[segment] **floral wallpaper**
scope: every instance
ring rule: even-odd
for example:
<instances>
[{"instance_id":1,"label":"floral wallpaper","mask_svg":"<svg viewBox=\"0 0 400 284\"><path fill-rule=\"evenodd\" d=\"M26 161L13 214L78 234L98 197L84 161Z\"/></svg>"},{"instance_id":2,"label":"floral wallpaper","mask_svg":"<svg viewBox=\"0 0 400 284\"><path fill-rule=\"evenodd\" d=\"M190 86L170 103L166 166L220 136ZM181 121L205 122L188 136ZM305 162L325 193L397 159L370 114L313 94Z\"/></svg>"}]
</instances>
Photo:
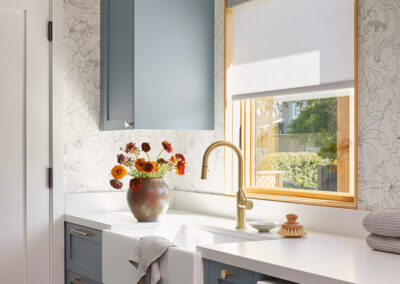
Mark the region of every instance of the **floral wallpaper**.
<instances>
[{"instance_id":1,"label":"floral wallpaper","mask_svg":"<svg viewBox=\"0 0 400 284\"><path fill-rule=\"evenodd\" d=\"M169 177L168 181L172 188L215 193L223 193L223 155L221 151L215 153L211 162L214 169L207 181L200 180L201 154L210 142L223 138L223 124L224 120L223 51L223 0L216 0L216 52L215 131L166 131L143 130L99 132L99 118L100 102L99 79L100 27L99 0L64 0L64 24L65 54L66 58L64 91L65 143L65 192L108 191L112 190L108 184L109 172L115 160L115 155L121 144L130 141L147 141L160 147L160 140L169 140L178 151L187 155L188 165L188 174L183 177ZM360 209L373 210L379 208L400 207L400 39L400 2L395 0L359 0L359 113L358 162L359 178L358 192Z\"/></svg>"},{"instance_id":2,"label":"floral wallpaper","mask_svg":"<svg viewBox=\"0 0 400 284\"><path fill-rule=\"evenodd\" d=\"M161 141L168 140L172 145L176 152L185 154L187 162L187 175L178 177L172 175L166 180L171 188L208 192L223 192L223 151L217 151L212 155L210 163L214 169L206 181L200 179L202 153L209 144L224 137L223 127L224 117L224 0L216 0L215 43L215 131L140 130L99 132L100 105L100 0L64 0L64 37L65 59L64 103L64 187L66 192L86 192L113 191L109 184L111 167L116 163L116 154L121 146L129 141L150 143L154 150L161 149ZM124 189L128 184L126 179Z\"/></svg>"},{"instance_id":3,"label":"floral wallpaper","mask_svg":"<svg viewBox=\"0 0 400 284\"><path fill-rule=\"evenodd\" d=\"M358 166L359 176L359 208L371 210L379 208L400 208L400 59L400 2L395 0L359 0L359 122L359 135L358 144L359 162Z\"/></svg>"}]
</instances>

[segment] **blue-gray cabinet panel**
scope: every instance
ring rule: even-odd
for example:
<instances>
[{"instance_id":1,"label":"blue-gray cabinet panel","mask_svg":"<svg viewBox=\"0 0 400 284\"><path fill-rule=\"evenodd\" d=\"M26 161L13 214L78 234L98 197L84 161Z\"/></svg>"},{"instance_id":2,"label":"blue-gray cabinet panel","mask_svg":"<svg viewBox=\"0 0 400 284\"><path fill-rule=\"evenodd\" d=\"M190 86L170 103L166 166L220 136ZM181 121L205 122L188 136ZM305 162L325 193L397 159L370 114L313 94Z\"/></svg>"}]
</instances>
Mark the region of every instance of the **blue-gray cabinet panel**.
<instances>
[{"instance_id":1,"label":"blue-gray cabinet panel","mask_svg":"<svg viewBox=\"0 0 400 284\"><path fill-rule=\"evenodd\" d=\"M66 269L73 272L81 275L96 282L102 282L102 235L101 231L70 223L66 223L66 231L65 229L66 237ZM86 236L82 234L87 234Z\"/></svg>"},{"instance_id":2,"label":"blue-gray cabinet panel","mask_svg":"<svg viewBox=\"0 0 400 284\"><path fill-rule=\"evenodd\" d=\"M208 260L204 260L204 284L255 284L261 280L274 279L271 277L254 272L226 264L221 263ZM222 270L227 270L233 274L224 279L222 278L221 274Z\"/></svg>"},{"instance_id":3,"label":"blue-gray cabinet panel","mask_svg":"<svg viewBox=\"0 0 400 284\"><path fill-rule=\"evenodd\" d=\"M100 126L101 130L142 129L177 129L210 130L214 129L214 0L101 0L101 121Z\"/></svg>"},{"instance_id":4,"label":"blue-gray cabinet panel","mask_svg":"<svg viewBox=\"0 0 400 284\"><path fill-rule=\"evenodd\" d=\"M96 282L74 272L66 270L66 284L101 284L98 282Z\"/></svg>"},{"instance_id":5,"label":"blue-gray cabinet panel","mask_svg":"<svg viewBox=\"0 0 400 284\"><path fill-rule=\"evenodd\" d=\"M114 130L129 129L133 128L133 124L129 125L125 122L134 123L134 87L133 52L134 48L133 35L133 26L134 4L133 0L101 0L101 99L101 121L100 126L101 130Z\"/></svg>"},{"instance_id":6,"label":"blue-gray cabinet panel","mask_svg":"<svg viewBox=\"0 0 400 284\"><path fill-rule=\"evenodd\" d=\"M135 101L135 128L148 129L188 129L207 130L214 129L214 0L134 0L134 59L135 81L134 85Z\"/></svg>"}]
</instances>

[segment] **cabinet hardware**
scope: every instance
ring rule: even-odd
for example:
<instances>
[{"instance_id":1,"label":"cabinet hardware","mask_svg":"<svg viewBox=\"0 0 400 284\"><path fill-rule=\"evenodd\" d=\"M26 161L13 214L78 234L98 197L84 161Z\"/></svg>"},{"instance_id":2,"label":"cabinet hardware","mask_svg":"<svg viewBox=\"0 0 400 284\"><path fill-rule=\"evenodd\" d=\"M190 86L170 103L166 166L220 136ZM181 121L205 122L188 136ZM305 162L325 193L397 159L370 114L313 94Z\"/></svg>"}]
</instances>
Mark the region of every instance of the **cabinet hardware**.
<instances>
[{"instance_id":1,"label":"cabinet hardware","mask_svg":"<svg viewBox=\"0 0 400 284\"><path fill-rule=\"evenodd\" d=\"M47 33L48 40L50 43L53 39L53 22L51 21L48 22Z\"/></svg>"},{"instance_id":2,"label":"cabinet hardware","mask_svg":"<svg viewBox=\"0 0 400 284\"><path fill-rule=\"evenodd\" d=\"M86 237L92 236L93 235L92 233L88 233L80 231L76 229L71 229L70 232L73 233Z\"/></svg>"},{"instance_id":3,"label":"cabinet hardware","mask_svg":"<svg viewBox=\"0 0 400 284\"><path fill-rule=\"evenodd\" d=\"M228 270L224 269L222 270L221 271L221 275L222 279L226 279L230 276L233 275L233 272L229 272Z\"/></svg>"},{"instance_id":4,"label":"cabinet hardware","mask_svg":"<svg viewBox=\"0 0 400 284\"><path fill-rule=\"evenodd\" d=\"M124 123L124 127L128 128L129 127L134 125L134 123L133 122L125 121Z\"/></svg>"},{"instance_id":5,"label":"cabinet hardware","mask_svg":"<svg viewBox=\"0 0 400 284\"><path fill-rule=\"evenodd\" d=\"M79 278L73 278L71 281L71 283L76 284L83 284L85 283L81 282Z\"/></svg>"}]
</instances>

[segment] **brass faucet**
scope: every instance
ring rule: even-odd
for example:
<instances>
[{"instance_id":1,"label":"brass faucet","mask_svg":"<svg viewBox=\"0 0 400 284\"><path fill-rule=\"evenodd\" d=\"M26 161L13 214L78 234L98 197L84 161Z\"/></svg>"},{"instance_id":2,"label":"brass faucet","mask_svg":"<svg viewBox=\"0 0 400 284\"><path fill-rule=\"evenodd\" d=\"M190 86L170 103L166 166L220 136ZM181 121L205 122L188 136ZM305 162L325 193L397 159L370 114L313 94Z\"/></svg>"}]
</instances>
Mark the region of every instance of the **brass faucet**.
<instances>
[{"instance_id":1,"label":"brass faucet","mask_svg":"<svg viewBox=\"0 0 400 284\"><path fill-rule=\"evenodd\" d=\"M236 220L236 228L241 230L246 229L246 214L245 209L249 210L253 208L253 202L247 199L246 194L244 190L244 182L243 178L244 168L244 161L242 153L240 149L233 144L227 141L218 141L211 144L206 150L203 155L202 169L201 178L206 180L207 176L208 164L208 160L209 156L213 150L219 147L225 146L230 148L237 154L238 160L238 190L236 194L236 198L237 202L236 207L237 211Z\"/></svg>"}]
</instances>

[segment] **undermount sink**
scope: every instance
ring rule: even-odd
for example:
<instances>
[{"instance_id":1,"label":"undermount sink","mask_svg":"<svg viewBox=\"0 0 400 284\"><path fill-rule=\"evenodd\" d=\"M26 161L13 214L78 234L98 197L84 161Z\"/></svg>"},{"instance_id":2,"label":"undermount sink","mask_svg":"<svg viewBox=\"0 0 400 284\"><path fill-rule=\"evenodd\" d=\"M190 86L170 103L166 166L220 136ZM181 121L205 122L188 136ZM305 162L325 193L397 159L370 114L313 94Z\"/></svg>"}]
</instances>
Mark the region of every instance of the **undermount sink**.
<instances>
[{"instance_id":1,"label":"undermount sink","mask_svg":"<svg viewBox=\"0 0 400 284\"><path fill-rule=\"evenodd\" d=\"M175 222L171 224L166 223L138 224L129 228L122 228L103 231L103 280L105 284L120 283L118 284L132 283L137 279L136 270L128 261L129 256L138 243L140 238L146 236L161 236L173 242L176 246L169 249L165 255L160 258L160 266L162 278L161 284L186 284L190 283L197 284L203 283L203 266L200 253L196 252L196 246L223 243L252 241L273 239L277 238L270 234L259 234L227 228L226 223L210 219L201 222L189 218L190 222Z\"/></svg>"},{"instance_id":2,"label":"undermount sink","mask_svg":"<svg viewBox=\"0 0 400 284\"><path fill-rule=\"evenodd\" d=\"M124 235L139 238L146 236L159 236L168 239L177 246L192 251L196 251L196 246L201 245L235 242L253 241L256 240L269 239L272 237L263 237L252 233L248 233L241 231L220 228L204 225L190 225L184 224L182 225L158 225L153 227L129 229L125 230L119 230L118 232Z\"/></svg>"}]
</instances>

